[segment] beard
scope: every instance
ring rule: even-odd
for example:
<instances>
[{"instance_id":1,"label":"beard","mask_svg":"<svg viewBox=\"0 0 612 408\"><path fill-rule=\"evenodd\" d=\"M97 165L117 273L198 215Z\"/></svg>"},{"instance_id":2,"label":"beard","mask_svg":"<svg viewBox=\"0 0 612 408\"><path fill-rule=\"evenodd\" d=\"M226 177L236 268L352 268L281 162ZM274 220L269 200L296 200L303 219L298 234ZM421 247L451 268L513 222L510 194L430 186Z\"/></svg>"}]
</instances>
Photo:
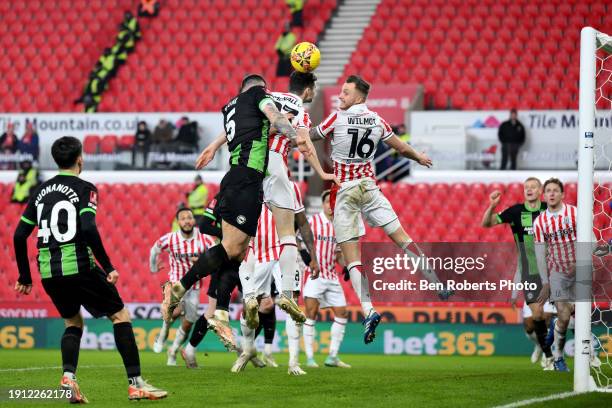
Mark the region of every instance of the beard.
<instances>
[{"instance_id":1,"label":"beard","mask_svg":"<svg viewBox=\"0 0 612 408\"><path fill-rule=\"evenodd\" d=\"M193 226L185 228L181 227L180 228L181 232L182 232L187 235L191 234L193 231Z\"/></svg>"}]
</instances>

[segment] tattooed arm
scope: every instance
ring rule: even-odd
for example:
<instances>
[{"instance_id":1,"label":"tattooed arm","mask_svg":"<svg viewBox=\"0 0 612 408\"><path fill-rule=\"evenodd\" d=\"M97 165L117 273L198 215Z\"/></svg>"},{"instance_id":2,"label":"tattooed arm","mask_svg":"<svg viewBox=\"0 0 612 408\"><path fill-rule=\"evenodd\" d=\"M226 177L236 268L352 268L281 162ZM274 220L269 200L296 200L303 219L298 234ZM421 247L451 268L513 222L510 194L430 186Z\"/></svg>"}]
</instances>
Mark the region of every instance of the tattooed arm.
<instances>
[{"instance_id":1,"label":"tattooed arm","mask_svg":"<svg viewBox=\"0 0 612 408\"><path fill-rule=\"evenodd\" d=\"M311 279L316 279L319 274L319 266L314 245L314 238L311 227L305 214L306 213L302 211L302 212L295 214L295 219L299 229L302 241L306 247L311 257L311 261L309 266L312 272L311 275Z\"/></svg>"}]
</instances>

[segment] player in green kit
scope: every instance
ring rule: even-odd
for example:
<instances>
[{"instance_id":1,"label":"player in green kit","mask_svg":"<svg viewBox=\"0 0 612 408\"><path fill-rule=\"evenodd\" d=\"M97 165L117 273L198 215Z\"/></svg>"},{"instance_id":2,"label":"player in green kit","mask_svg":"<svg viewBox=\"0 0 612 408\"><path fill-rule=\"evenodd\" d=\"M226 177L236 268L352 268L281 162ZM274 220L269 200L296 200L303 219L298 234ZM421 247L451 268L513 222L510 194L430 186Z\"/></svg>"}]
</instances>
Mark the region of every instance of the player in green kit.
<instances>
[{"instance_id":1,"label":"player in green kit","mask_svg":"<svg viewBox=\"0 0 612 408\"><path fill-rule=\"evenodd\" d=\"M490 196L490 204L483 216L482 227L491 227L501 224L510 224L519 253L519 269L521 281L537 284L537 288L533 290L524 290L525 301L531 310L535 329L535 338L530 338L539 345L546 358L543 363L543 369L548 370L553 370L553 358L550 346L546 344L547 328L544 313L544 305L537 301L542 285L539 275L535 253L533 230L533 221L547 208L546 203L539 201L542 194L542 184L538 178L530 177L524 181L524 195L525 201L509 207L501 213L495 213L495 209L501 198L501 193L497 191L492 192Z\"/></svg>"},{"instance_id":2,"label":"player in green kit","mask_svg":"<svg viewBox=\"0 0 612 408\"><path fill-rule=\"evenodd\" d=\"M122 358L128 377L128 398L132 400L165 398L168 393L149 384L141 377L139 354L129 315L115 286L119 276L108 257L97 228L95 219L98 208L98 192L94 185L79 178L83 166L82 145L78 139L66 135L53 142L51 153L60 170L59 174L43 183L32 196L19 222L14 235L15 255L20 275L14 289L19 293L27 295L31 292L32 286L27 247L27 240L33 230L37 228L38 263L43 287L64 320L66 328L61 340L63 374L60 384L73 403L88 403L87 398L81 393L75 377L83 328L83 318L80 312L81 305L96 318L106 316L112 321L116 346Z\"/></svg>"}]
</instances>

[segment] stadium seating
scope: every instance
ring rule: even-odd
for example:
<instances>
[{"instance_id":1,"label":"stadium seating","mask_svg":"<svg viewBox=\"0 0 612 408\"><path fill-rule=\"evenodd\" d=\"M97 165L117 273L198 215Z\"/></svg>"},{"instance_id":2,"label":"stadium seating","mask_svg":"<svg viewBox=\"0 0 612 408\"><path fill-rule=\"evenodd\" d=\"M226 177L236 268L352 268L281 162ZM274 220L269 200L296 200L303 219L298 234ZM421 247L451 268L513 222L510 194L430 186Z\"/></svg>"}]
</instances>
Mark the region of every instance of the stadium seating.
<instances>
[{"instance_id":1,"label":"stadium seating","mask_svg":"<svg viewBox=\"0 0 612 408\"><path fill-rule=\"evenodd\" d=\"M553 0L539 6L528 0L485 0L481 1L443 0L382 0L338 83L351 73L360 73L375 83L424 83L426 96L426 106L441 109L507 109L513 106L526 109L574 109L578 108L579 34L583 26L590 25L605 32L612 32L611 3L592 0L582 1Z\"/></svg>"},{"instance_id":2,"label":"stadium seating","mask_svg":"<svg viewBox=\"0 0 612 408\"><path fill-rule=\"evenodd\" d=\"M165 273L151 275L148 268L149 250L155 241L169 231L177 204L184 200L184 193L192 187L188 184L98 184L100 208L97 219L103 241L115 265L125 278L119 289L127 301L159 302L160 284L167 278ZM500 209L523 199L521 183L503 184L461 183L450 185L442 183L428 184L381 183L381 188L391 200L404 226L416 242L512 242L512 237L507 226L485 229L480 227L482 213L488 204L488 195L495 189L503 193ZM0 234L0 271L8 271L8 280L10 284L14 282L16 275L11 236L24 206L7 202L13 185L0 183L0 222L8 233ZM595 195L598 211L594 224L601 233L598 239L612 239L611 184L596 190ZM367 228L367 242L387 242L383 230ZM566 187L566 198L569 203L576 203L577 184L568 183ZM7 285L0 285L0 298L10 300L16 296ZM29 247L32 270L36 272L35 257L35 240L32 235ZM34 299L45 299L39 284L34 288ZM218 190L218 185L209 185L209 197L214 197ZM139 290L128 290L135 281ZM348 300L352 301L353 291L347 291ZM425 209L420 206L423 202L429 203ZM302 184L302 191L306 193L306 185Z\"/></svg>"},{"instance_id":3,"label":"stadium seating","mask_svg":"<svg viewBox=\"0 0 612 408\"><path fill-rule=\"evenodd\" d=\"M252 71L263 73L273 86L284 86L275 77L277 59L274 46L285 22L291 18L284 0L164 0L159 17L140 20L142 36L135 50L103 96L100 111L144 112L151 111L216 111L231 97L244 74ZM69 112L81 109L71 102L79 97L89 74L103 49L113 44L117 26L122 20L124 11L136 3L116 0L31 0L31 1L0 1L0 15L11 16L11 24L0 24L0 56L4 62L0 66L0 112ZM336 0L309 0L303 14L308 26L295 32L298 40L316 41L336 5Z\"/></svg>"}]
</instances>

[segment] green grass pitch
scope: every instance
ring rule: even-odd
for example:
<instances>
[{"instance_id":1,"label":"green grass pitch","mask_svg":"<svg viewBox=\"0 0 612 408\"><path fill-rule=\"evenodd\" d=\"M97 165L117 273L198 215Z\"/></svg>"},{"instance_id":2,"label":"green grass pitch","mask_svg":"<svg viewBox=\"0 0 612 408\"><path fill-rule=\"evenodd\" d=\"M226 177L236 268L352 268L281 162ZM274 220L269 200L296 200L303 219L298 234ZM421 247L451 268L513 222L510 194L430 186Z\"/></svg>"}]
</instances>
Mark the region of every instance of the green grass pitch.
<instances>
[{"instance_id":1,"label":"green grass pitch","mask_svg":"<svg viewBox=\"0 0 612 408\"><path fill-rule=\"evenodd\" d=\"M165 354L158 355L145 351L141 356L144 378L152 383L169 391L169 398L159 401L144 401L138 404L173 407L251 407L255 406L276 407L353 407L357 406L382 407L472 407L493 406L570 391L572 387L572 373L543 372L525 357L430 357L355 355L343 355L341 359L353 365L352 369L321 368L305 370L309 373L301 377L291 377L286 373L287 356L280 354L276 356L281 368L256 369L251 365L241 374L233 374L228 371L236 356L228 353L198 354L200 369L187 371L179 357L179 367L165 367ZM8 389L46 389L56 387L61 377L59 350L33 350L13 351L1 350L0 355L0 406L62 406L65 401L7 401ZM127 401L127 383L119 355L113 351L82 351L77 374L82 390L93 405L114 408L137 403ZM530 406L555 407L612 406L612 394L594 393L536 404ZM324 356L317 356L318 363L323 363Z\"/></svg>"}]
</instances>

